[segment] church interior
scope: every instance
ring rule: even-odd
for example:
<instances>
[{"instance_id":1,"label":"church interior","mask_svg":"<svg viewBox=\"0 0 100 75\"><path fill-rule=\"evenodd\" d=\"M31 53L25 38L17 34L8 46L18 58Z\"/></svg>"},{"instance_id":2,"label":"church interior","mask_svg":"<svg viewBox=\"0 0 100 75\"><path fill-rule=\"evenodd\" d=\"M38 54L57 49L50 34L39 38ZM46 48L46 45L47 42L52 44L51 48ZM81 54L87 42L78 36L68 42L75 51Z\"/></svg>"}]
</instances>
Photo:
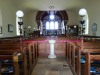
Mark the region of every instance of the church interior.
<instances>
[{"instance_id":1,"label":"church interior","mask_svg":"<svg viewBox=\"0 0 100 75\"><path fill-rule=\"evenodd\" d=\"M100 25L100 13L100 8L99 10L100 5L100 1L99 0L93 1L95 0L8 0L0 0L0 75L100 75L100 29L99 31Z\"/></svg>"}]
</instances>

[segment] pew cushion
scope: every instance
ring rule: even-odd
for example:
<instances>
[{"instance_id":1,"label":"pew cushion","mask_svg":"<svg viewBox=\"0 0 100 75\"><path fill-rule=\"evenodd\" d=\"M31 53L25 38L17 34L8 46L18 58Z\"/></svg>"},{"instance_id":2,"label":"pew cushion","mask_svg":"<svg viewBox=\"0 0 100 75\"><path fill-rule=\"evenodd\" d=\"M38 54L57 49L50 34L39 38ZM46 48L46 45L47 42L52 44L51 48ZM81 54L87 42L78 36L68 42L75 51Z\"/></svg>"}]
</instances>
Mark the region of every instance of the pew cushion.
<instances>
[{"instance_id":1,"label":"pew cushion","mask_svg":"<svg viewBox=\"0 0 100 75\"><path fill-rule=\"evenodd\" d=\"M14 62L11 60L0 60L1 65L2 63L5 64L3 63L7 64L5 63L9 64L12 64Z\"/></svg>"},{"instance_id":2,"label":"pew cushion","mask_svg":"<svg viewBox=\"0 0 100 75\"><path fill-rule=\"evenodd\" d=\"M91 73L95 73L96 72L95 67L90 67L90 71Z\"/></svg>"},{"instance_id":3,"label":"pew cushion","mask_svg":"<svg viewBox=\"0 0 100 75\"><path fill-rule=\"evenodd\" d=\"M2 63L5 64L12 64L14 62L11 60L0 60L1 65ZM20 60L20 61L17 62L20 64L22 64L24 62Z\"/></svg>"},{"instance_id":4,"label":"pew cushion","mask_svg":"<svg viewBox=\"0 0 100 75\"><path fill-rule=\"evenodd\" d=\"M100 64L100 61L91 61L91 64ZM80 61L82 61L80 62L84 64L85 63L85 59L83 58L82 57Z\"/></svg>"},{"instance_id":5,"label":"pew cushion","mask_svg":"<svg viewBox=\"0 0 100 75\"><path fill-rule=\"evenodd\" d=\"M83 56L82 55L80 61L83 65L85 62L85 57ZM77 55L74 57L77 58Z\"/></svg>"},{"instance_id":6,"label":"pew cushion","mask_svg":"<svg viewBox=\"0 0 100 75\"><path fill-rule=\"evenodd\" d=\"M85 63L85 59L80 58L82 59L80 60L83 65Z\"/></svg>"},{"instance_id":7,"label":"pew cushion","mask_svg":"<svg viewBox=\"0 0 100 75\"><path fill-rule=\"evenodd\" d=\"M14 62L11 60L4 60L3 63L9 63L9 64Z\"/></svg>"},{"instance_id":8,"label":"pew cushion","mask_svg":"<svg viewBox=\"0 0 100 75\"><path fill-rule=\"evenodd\" d=\"M85 62L85 57L83 56L81 56L80 62L84 64Z\"/></svg>"},{"instance_id":9,"label":"pew cushion","mask_svg":"<svg viewBox=\"0 0 100 75\"><path fill-rule=\"evenodd\" d=\"M1 69L1 73L13 73L13 67L12 66L10 67L5 67Z\"/></svg>"},{"instance_id":10,"label":"pew cushion","mask_svg":"<svg viewBox=\"0 0 100 75\"><path fill-rule=\"evenodd\" d=\"M100 67L90 67L90 73L96 74L100 74Z\"/></svg>"}]
</instances>

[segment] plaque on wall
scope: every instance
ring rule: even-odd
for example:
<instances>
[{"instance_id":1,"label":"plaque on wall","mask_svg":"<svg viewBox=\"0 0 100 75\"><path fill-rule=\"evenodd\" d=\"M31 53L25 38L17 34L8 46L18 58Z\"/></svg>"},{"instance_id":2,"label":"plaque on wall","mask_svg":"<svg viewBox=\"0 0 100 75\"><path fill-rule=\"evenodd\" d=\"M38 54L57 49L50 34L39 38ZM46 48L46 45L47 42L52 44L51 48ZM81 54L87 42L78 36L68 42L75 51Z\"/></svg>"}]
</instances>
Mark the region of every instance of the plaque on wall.
<instances>
[{"instance_id":1,"label":"plaque on wall","mask_svg":"<svg viewBox=\"0 0 100 75\"><path fill-rule=\"evenodd\" d=\"M93 33L94 32L97 31L97 24L95 23L93 23L92 28Z\"/></svg>"}]
</instances>

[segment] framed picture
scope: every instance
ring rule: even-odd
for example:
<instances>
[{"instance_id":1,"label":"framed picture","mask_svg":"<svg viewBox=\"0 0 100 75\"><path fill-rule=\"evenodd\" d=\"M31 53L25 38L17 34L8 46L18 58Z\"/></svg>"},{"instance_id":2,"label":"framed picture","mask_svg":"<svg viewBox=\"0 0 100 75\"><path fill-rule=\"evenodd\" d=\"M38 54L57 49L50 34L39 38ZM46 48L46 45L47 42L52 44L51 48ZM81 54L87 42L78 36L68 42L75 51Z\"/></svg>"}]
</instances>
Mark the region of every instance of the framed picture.
<instances>
[{"instance_id":1,"label":"framed picture","mask_svg":"<svg viewBox=\"0 0 100 75\"><path fill-rule=\"evenodd\" d=\"M9 24L8 25L8 32L13 32L13 25Z\"/></svg>"},{"instance_id":2,"label":"framed picture","mask_svg":"<svg viewBox=\"0 0 100 75\"><path fill-rule=\"evenodd\" d=\"M2 34L2 27L0 25L0 34Z\"/></svg>"},{"instance_id":3,"label":"framed picture","mask_svg":"<svg viewBox=\"0 0 100 75\"><path fill-rule=\"evenodd\" d=\"M97 24L95 23L93 23L92 28L93 33L94 32L97 31Z\"/></svg>"}]
</instances>

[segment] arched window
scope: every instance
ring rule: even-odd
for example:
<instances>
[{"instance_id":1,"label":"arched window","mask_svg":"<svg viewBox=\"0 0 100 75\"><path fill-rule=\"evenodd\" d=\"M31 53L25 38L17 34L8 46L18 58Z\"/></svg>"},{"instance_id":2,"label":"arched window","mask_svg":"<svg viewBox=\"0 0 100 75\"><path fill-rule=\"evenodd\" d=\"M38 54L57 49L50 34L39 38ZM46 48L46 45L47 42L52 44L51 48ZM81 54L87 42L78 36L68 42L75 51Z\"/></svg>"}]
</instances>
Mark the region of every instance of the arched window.
<instances>
[{"instance_id":1,"label":"arched window","mask_svg":"<svg viewBox=\"0 0 100 75\"><path fill-rule=\"evenodd\" d=\"M50 30L54 30L55 29L54 26L55 28L54 24L55 25L54 22L55 21L50 21Z\"/></svg>"},{"instance_id":2,"label":"arched window","mask_svg":"<svg viewBox=\"0 0 100 75\"><path fill-rule=\"evenodd\" d=\"M57 30L58 28L58 21L47 21L46 24L46 30Z\"/></svg>"},{"instance_id":3,"label":"arched window","mask_svg":"<svg viewBox=\"0 0 100 75\"><path fill-rule=\"evenodd\" d=\"M46 25L46 29L49 30L49 22L47 20Z\"/></svg>"},{"instance_id":4,"label":"arched window","mask_svg":"<svg viewBox=\"0 0 100 75\"><path fill-rule=\"evenodd\" d=\"M55 29L58 29L58 22L56 20L55 25Z\"/></svg>"}]
</instances>

